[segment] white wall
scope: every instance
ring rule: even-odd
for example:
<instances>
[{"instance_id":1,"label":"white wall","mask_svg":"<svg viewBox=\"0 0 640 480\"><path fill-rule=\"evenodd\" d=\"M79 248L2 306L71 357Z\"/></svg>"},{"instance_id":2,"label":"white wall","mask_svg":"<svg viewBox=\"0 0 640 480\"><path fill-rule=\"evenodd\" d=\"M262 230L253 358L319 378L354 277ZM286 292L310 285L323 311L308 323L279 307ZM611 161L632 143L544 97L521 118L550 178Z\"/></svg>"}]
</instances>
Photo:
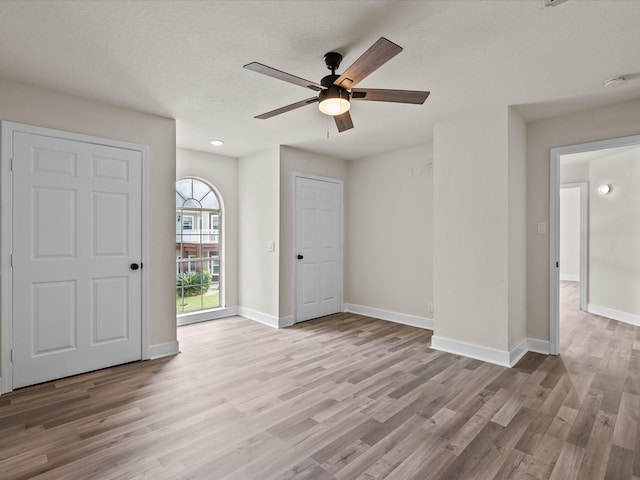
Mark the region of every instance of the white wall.
<instances>
[{"instance_id":1,"label":"white wall","mask_svg":"<svg viewBox=\"0 0 640 480\"><path fill-rule=\"evenodd\" d=\"M503 351L508 350L508 191L507 187L508 127L507 109L503 108L471 114L436 125L434 131L434 330L436 336Z\"/></svg>"},{"instance_id":2,"label":"white wall","mask_svg":"<svg viewBox=\"0 0 640 480\"><path fill-rule=\"evenodd\" d=\"M525 121L514 111L506 107L472 113L436 125L434 132L434 283L435 312L433 345L437 348L457 352L503 364L511 364L527 350L521 346L526 339L526 295L525 202L526 130Z\"/></svg>"},{"instance_id":3,"label":"white wall","mask_svg":"<svg viewBox=\"0 0 640 480\"><path fill-rule=\"evenodd\" d=\"M279 146L240 158L238 162L238 175L239 221L238 225L239 243L238 302L243 309L242 313L250 317L276 326L279 318L279 251L280 193ZM271 252L267 251L267 242L275 242L275 251Z\"/></svg>"},{"instance_id":4,"label":"white wall","mask_svg":"<svg viewBox=\"0 0 640 480\"><path fill-rule=\"evenodd\" d=\"M589 177L589 163L585 161L585 162L573 164L567 164L563 162L561 157L560 166L560 184L569 183L573 183L584 182L588 181Z\"/></svg>"},{"instance_id":5,"label":"white wall","mask_svg":"<svg viewBox=\"0 0 640 480\"><path fill-rule=\"evenodd\" d=\"M433 145L425 145L349 162L348 167L348 187L346 191L348 215L347 268L345 302L352 304L422 317L432 318L427 306L433 303Z\"/></svg>"},{"instance_id":6,"label":"white wall","mask_svg":"<svg viewBox=\"0 0 640 480\"><path fill-rule=\"evenodd\" d=\"M280 146L280 241L279 250L280 254L279 301L279 315L284 323L291 323L286 319L294 314L294 299L293 272L294 265L293 232L292 222L294 213L293 177L294 172L309 174L345 181L347 176L347 164L344 160L320 155L289 147ZM343 230L346 236L346 224L343 220Z\"/></svg>"},{"instance_id":7,"label":"white wall","mask_svg":"<svg viewBox=\"0 0 640 480\"><path fill-rule=\"evenodd\" d=\"M141 144L149 145L149 233L152 240L149 246L149 264L144 266L149 272L149 287L150 297L148 313L151 345L158 345L176 340L175 304L175 267L172 261L175 247L174 212L174 196L172 192L175 187L175 120L137 112L106 104L31 86L0 80L0 119L10 121Z\"/></svg>"},{"instance_id":8,"label":"white wall","mask_svg":"<svg viewBox=\"0 0 640 480\"><path fill-rule=\"evenodd\" d=\"M203 180L214 187L222 203L223 213L222 276L223 280L221 305L232 307L238 305L238 165L238 159L204 152L178 148L176 155L176 180L188 177L194 177Z\"/></svg>"},{"instance_id":9,"label":"white wall","mask_svg":"<svg viewBox=\"0 0 640 480\"><path fill-rule=\"evenodd\" d=\"M640 321L640 147L633 150L595 160L590 163L589 258L589 310L593 305L636 316ZM611 186L611 192L606 195L599 195L596 190L601 183Z\"/></svg>"},{"instance_id":10,"label":"white wall","mask_svg":"<svg viewBox=\"0 0 640 480\"><path fill-rule=\"evenodd\" d=\"M508 109L508 156L507 160L508 180L508 247L509 256L508 261L508 349L512 349L526 338L526 124L520 115L512 109Z\"/></svg>"},{"instance_id":11,"label":"white wall","mask_svg":"<svg viewBox=\"0 0 640 480\"><path fill-rule=\"evenodd\" d=\"M549 339L549 234L538 234L536 228L537 222L549 223L550 148L613 138L640 134L640 100L636 100L534 122L527 124L527 282L527 310L528 336L543 339Z\"/></svg>"},{"instance_id":12,"label":"white wall","mask_svg":"<svg viewBox=\"0 0 640 480\"><path fill-rule=\"evenodd\" d=\"M560 279L561 280L580 281L580 223L581 201L581 189L577 187L575 188L560 188Z\"/></svg>"}]
</instances>

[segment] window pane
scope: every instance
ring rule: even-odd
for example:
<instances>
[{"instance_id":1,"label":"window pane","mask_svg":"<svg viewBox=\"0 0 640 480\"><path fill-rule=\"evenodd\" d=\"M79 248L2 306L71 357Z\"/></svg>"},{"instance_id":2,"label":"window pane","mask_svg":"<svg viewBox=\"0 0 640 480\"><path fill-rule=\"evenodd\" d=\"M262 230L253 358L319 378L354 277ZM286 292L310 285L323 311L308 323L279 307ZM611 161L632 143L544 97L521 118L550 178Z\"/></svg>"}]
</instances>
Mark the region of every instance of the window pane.
<instances>
[{"instance_id":1,"label":"window pane","mask_svg":"<svg viewBox=\"0 0 640 480\"><path fill-rule=\"evenodd\" d=\"M193 230L194 228L194 217L192 216L183 215L182 220L182 229L185 230Z\"/></svg>"},{"instance_id":2,"label":"window pane","mask_svg":"<svg viewBox=\"0 0 640 480\"><path fill-rule=\"evenodd\" d=\"M210 192L212 191L210 187L204 183L198 180L193 179L193 192L192 197L198 200L200 200L204 197Z\"/></svg>"},{"instance_id":3,"label":"window pane","mask_svg":"<svg viewBox=\"0 0 640 480\"><path fill-rule=\"evenodd\" d=\"M216 198L215 194L211 191L210 191L202 198L201 203L203 208L212 209L219 209L218 199Z\"/></svg>"},{"instance_id":4,"label":"window pane","mask_svg":"<svg viewBox=\"0 0 640 480\"><path fill-rule=\"evenodd\" d=\"M187 208L201 208L201 207L200 203L196 200L192 199L188 199L184 204L184 207Z\"/></svg>"},{"instance_id":5,"label":"window pane","mask_svg":"<svg viewBox=\"0 0 640 480\"><path fill-rule=\"evenodd\" d=\"M195 179L184 179L176 182L176 310L179 314L189 312L220 307L220 222L220 203L213 189L205 183Z\"/></svg>"},{"instance_id":6,"label":"window pane","mask_svg":"<svg viewBox=\"0 0 640 480\"><path fill-rule=\"evenodd\" d=\"M185 199L189 199L193 197L192 192L192 179L184 179L176 182L176 191Z\"/></svg>"}]
</instances>

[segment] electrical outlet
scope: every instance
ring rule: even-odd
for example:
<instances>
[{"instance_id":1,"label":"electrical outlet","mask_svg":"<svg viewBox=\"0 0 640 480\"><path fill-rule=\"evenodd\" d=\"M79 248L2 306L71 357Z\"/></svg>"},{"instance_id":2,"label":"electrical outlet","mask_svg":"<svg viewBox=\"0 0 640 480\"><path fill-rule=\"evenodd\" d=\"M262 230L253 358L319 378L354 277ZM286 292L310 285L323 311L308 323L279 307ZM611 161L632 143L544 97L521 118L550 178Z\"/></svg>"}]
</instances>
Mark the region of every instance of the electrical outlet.
<instances>
[{"instance_id":1,"label":"electrical outlet","mask_svg":"<svg viewBox=\"0 0 640 480\"><path fill-rule=\"evenodd\" d=\"M537 233L541 234L545 234L547 230L546 227L546 223L542 222L539 222L537 225Z\"/></svg>"},{"instance_id":2,"label":"electrical outlet","mask_svg":"<svg viewBox=\"0 0 640 480\"><path fill-rule=\"evenodd\" d=\"M428 311L429 313L433 313L434 311L434 307L433 303L429 303L431 304L428 304Z\"/></svg>"}]
</instances>

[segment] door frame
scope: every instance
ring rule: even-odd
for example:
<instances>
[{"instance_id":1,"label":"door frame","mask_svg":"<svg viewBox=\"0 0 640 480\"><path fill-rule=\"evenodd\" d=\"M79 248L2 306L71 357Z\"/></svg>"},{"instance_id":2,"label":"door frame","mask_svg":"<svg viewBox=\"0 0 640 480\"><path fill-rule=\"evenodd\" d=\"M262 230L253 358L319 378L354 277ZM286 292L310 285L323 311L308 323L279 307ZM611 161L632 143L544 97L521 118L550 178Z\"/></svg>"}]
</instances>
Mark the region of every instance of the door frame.
<instances>
[{"instance_id":1,"label":"door frame","mask_svg":"<svg viewBox=\"0 0 640 480\"><path fill-rule=\"evenodd\" d=\"M13 181L12 168L13 146L13 134L17 132L53 137L61 139L131 150L140 152L142 161L142 217L141 222L142 246L142 264L149 265L148 251L149 233L148 227L149 183L148 146L88 135L6 121L1 121L1 137L0 169L2 181L1 186L0 206L2 213L0 228L0 270L2 281L0 288L0 363L0 394L11 392L13 388L12 352L13 348L13 279L11 261L13 247L12 236L13 214ZM141 271L142 290L141 295L141 322L142 360L149 359L148 291L149 279L149 269L144 267Z\"/></svg>"},{"instance_id":2,"label":"door frame","mask_svg":"<svg viewBox=\"0 0 640 480\"><path fill-rule=\"evenodd\" d=\"M640 135L629 136L558 147L550 148L550 199L549 222L549 320L549 353L553 355L559 354L559 245L559 201L560 179L560 160L563 155L586 152L611 148L636 145L640 145Z\"/></svg>"},{"instance_id":3,"label":"door frame","mask_svg":"<svg viewBox=\"0 0 640 480\"><path fill-rule=\"evenodd\" d=\"M580 284L579 301L580 309L586 312L587 308L588 284L589 279L588 274L588 225L589 218L588 213L588 204L589 182L576 182L560 184L560 189L565 189L578 188L580 192L580 236L579 243L580 247L579 256L579 280ZM560 229L558 229L558 237L560 234Z\"/></svg>"},{"instance_id":4,"label":"door frame","mask_svg":"<svg viewBox=\"0 0 640 480\"><path fill-rule=\"evenodd\" d=\"M296 216L298 204L296 193L296 183L298 178L303 178L330 183L338 185L340 198L340 203L338 211L339 219L339 232L338 279L338 292L340 300L340 311L344 311L344 210L344 180L303 173L294 171L292 175L292 223L293 249L291 253L292 257L292 275L293 281L292 298L293 324L298 323L298 306L297 301L298 285L297 264L295 257L298 251L299 243L297 232L297 223Z\"/></svg>"}]
</instances>

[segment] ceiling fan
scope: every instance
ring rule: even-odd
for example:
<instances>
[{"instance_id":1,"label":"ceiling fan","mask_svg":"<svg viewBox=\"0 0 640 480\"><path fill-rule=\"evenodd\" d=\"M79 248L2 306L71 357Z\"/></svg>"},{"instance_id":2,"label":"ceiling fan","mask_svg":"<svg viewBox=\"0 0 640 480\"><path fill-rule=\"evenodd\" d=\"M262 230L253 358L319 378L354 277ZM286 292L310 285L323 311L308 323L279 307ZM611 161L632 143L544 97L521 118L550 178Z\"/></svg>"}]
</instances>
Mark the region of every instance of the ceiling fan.
<instances>
[{"instance_id":1,"label":"ceiling fan","mask_svg":"<svg viewBox=\"0 0 640 480\"><path fill-rule=\"evenodd\" d=\"M342 60L342 54L335 52L329 52L324 55L324 61L331 74L324 77L319 84L270 67L257 62L248 63L244 68L319 92L316 96L273 110L255 117L259 119L266 119L319 101L319 108L321 112L334 117L339 133L354 127L349 111L351 101L375 101L417 104L423 104L431 92L421 91L381 89L371 89L353 88L362 80L404 49L385 38L381 37L348 68L341 75L335 74Z\"/></svg>"}]
</instances>

